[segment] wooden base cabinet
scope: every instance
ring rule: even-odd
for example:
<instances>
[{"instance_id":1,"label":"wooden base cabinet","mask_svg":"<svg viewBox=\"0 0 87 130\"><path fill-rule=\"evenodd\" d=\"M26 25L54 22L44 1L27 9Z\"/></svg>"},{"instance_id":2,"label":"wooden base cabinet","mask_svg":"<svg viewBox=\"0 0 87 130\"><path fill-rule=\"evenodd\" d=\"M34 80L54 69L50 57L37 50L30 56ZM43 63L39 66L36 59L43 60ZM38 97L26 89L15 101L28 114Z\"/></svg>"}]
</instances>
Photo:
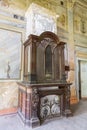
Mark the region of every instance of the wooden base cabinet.
<instances>
[{"instance_id":1,"label":"wooden base cabinet","mask_svg":"<svg viewBox=\"0 0 87 130\"><path fill-rule=\"evenodd\" d=\"M46 120L48 120L52 118L64 116L69 117L67 116L72 116L72 113L70 109L70 85L72 84L66 84L68 83L62 84L55 83L53 84L31 84L20 82L22 83L18 83L19 85L19 108L18 112L24 123L32 127L36 127L40 125Z\"/></svg>"}]
</instances>

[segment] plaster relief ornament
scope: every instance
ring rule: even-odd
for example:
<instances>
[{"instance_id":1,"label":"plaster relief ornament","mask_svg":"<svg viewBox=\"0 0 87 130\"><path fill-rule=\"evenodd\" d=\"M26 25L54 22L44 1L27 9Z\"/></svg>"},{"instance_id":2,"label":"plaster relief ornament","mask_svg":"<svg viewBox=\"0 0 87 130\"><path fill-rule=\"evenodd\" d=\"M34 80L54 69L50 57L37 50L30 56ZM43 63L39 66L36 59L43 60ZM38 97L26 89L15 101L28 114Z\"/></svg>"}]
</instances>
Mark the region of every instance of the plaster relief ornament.
<instances>
[{"instance_id":1,"label":"plaster relief ornament","mask_svg":"<svg viewBox=\"0 0 87 130\"><path fill-rule=\"evenodd\" d=\"M77 0L67 0L67 5L69 9L72 9L73 8L76 1Z\"/></svg>"},{"instance_id":2,"label":"plaster relief ornament","mask_svg":"<svg viewBox=\"0 0 87 130\"><path fill-rule=\"evenodd\" d=\"M63 13L59 18L59 22L60 22L62 26L65 26L65 15Z\"/></svg>"},{"instance_id":3,"label":"plaster relief ornament","mask_svg":"<svg viewBox=\"0 0 87 130\"><path fill-rule=\"evenodd\" d=\"M85 26L85 22L82 18L81 21L81 31L82 33L86 33Z\"/></svg>"},{"instance_id":4,"label":"plaster relief ornament","mask_svg":"<svg viewBox=\"0 0 87 130\"><path fill-rule=\"evenodd\" d=\"M79 24L80 24L79 20L75 20L74 22L75 26L75 30L78 31L79 31Z\"/></svg>"}]
</instances>

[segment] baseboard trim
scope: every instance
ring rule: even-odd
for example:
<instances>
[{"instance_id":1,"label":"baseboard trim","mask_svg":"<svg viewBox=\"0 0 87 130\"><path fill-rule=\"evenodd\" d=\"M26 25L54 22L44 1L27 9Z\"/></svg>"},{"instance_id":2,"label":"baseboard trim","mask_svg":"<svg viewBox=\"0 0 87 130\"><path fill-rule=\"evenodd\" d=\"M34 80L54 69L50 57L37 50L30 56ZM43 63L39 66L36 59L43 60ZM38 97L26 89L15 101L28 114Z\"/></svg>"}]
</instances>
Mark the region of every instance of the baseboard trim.
<instances>
[{"instance_id":1,"label":"baseboard trim","mask_svg":"<svg viewBox=\"0 0 87 130\"><path fill-rule=\"evenodd\" d=\"M16 106L15 108L11 108L0 110L0 116L11 114L14 114L18 112L18 108Z\"/></svg>"}]
</instances>

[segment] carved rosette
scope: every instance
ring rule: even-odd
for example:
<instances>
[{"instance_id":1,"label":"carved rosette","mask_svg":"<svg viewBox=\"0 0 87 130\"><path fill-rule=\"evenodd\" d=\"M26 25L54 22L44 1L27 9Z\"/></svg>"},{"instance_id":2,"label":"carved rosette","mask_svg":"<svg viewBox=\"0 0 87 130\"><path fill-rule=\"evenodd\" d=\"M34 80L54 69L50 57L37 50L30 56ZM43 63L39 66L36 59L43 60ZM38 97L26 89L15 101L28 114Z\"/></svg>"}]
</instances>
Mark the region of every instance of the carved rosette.
<instances>
[{"instance_id":1,"label":"carved rosette","mask_svg":"<svg viewBox=\"0 0 87 130\"><path fill-rule=\"evenodd\" d=\"M37 115L37 109L39 101L39 98L37 88L33 88L32 91L32 118L38 118Z\"/></svg>"}]
</instances>

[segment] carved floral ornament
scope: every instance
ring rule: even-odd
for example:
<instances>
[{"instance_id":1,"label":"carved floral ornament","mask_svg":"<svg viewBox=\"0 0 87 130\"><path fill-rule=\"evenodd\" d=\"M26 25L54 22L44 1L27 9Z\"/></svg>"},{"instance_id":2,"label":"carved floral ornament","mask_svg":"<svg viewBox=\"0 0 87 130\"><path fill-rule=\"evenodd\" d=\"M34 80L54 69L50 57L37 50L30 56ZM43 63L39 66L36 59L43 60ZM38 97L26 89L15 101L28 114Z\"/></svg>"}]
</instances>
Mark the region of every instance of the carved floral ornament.
<instances>
[{"instance_id":1,"label":"carved floral ornament","mask_svg":"<svg viewBox=\"0 0 87 130\"><path fill-rule=\"evenodd\" d=\"M41 109L40 114L41 118L44 119L47 117L48 117L60 114L60 97L56 95L49 95L41 98L40 111Z\"/></svg>"},{"instance_id":2,"label":"carved floral ornament","mask_svg":"<svg viewBox=\"0 0 87 130\"><path fill-rule=\"evenodd\" d=\"M54 48L58 45L54 43L56 42L54 41L53 40L49 38L46 38L42 40L41 43L42 47L44 47L46 49L47 46L50 45L52 50L54 50Z\"/></svg>"}]
</instances>

